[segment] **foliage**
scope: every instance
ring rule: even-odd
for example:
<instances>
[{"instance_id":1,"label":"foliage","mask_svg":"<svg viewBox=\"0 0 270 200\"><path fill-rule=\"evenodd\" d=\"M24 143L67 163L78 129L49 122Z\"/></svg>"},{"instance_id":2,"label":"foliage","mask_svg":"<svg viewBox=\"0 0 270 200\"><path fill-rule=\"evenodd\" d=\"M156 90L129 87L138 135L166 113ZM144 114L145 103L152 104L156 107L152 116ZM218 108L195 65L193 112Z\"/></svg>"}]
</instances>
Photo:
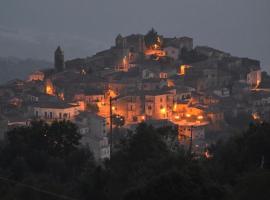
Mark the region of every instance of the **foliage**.
<instances>
[{"instance_id":1,"label":"foliage","mask_svg":"<svg viewBox=\"0 0 270 200\"><path fill-rule=\"evenodd\" d=\"M183 150L177 148L177 130L173 127L167 127L156 129L143 123L138 126L134 133L130 133L120 145L120 149L113 154L110 160L104 161L101 166L97 166L89 150L79 147L80 136L77 132L76 126L69 121L55 122L50 125L38 120L38 122L33 122L31 127L22 127L11 130L7 133L8 141L0 149L0 176L42 189L58 195L63 195L77 199L98 199L107 200L122 199L127 200L152 199L157 200L162 199L185 199L189 200L198 199L231 199L235 200L250 199L269 199L270 161L270 124L251 124L248 130L225 141L218 142L209 149L213 156L212 159L196 158L191 159ZM10 183L0 180L0 189L1 199L35 199L39 200L48 199L62 199L60 198L24 187L16 183Z\"/></svg>"},{"instance_id":2,"label":"foliage","mask_svg":"<svg viewBox=\"0 0 270 200\"><path fill-rule=\"evenodd\" d=\"M147 47L149 48L150 47L155 44L156 44L160 45L158 39L158 34L157 32L153 27L145 36L144 38L146 46Z\"/></svg>"},{"instance_id":3,"label":"foliage","mask_svg":"<svg viewBox=\"0 0 270 200\"><path fill-rule=\"evenodd\" d=\"M125 123L125 118L124 117L119 115L113 114L112 117L112 123L117 127L122 127Z\"/></svg>"},{"instance_id":4,"label":"foliage","mask_svg":"<svg viewBox=\"0 0 270 200\"><path fill-rule=\"evenodd\" d=\"M88 149L79 148L79 141L81 137L77 130L77 126L69 121L53 122L50 126L42 121L35 121L28 127L19 127L7 132L7 141L0 151L0 176L29 185L59 194L63 194L67 195L76 196L77 192L72 192L72 188L76 187L78 179L84 171L95 167L92 155ZM1 199L48 199L50 196L35 191L28 188L23 187L19 184L15 184L6 185L6 183L1 181L0 190L4 191L1 196Z\"/></svg>"}]
</instances>

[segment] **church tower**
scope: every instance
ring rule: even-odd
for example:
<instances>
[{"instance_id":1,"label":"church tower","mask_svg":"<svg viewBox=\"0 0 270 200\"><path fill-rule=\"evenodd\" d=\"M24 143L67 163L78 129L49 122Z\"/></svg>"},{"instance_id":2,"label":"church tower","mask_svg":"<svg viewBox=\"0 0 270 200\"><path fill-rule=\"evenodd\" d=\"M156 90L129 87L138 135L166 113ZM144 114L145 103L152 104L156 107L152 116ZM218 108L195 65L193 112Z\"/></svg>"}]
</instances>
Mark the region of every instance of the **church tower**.
<instances>
[{"instance_id":1,"label":"church tower","mask_svg":"<svg viewBox=\"0 0 270 200\"><path fill-rule=\"evenodd\" d=\"M59 45L55 52L54 61L54 66L56 71L59 72L63 71L65 68L64 53L60 46Z\"/></svg>"},{"instance_id":2,"label":"church tower","mask_svg":"<svg viewBox=\"0 0 270 200\"><path fill-rule=\"evenodd\" d=\"M120 33L116 38L115 41L115 46L118 48L122 49L123 47L123 38Z\"/></svg>"}]
</instances>

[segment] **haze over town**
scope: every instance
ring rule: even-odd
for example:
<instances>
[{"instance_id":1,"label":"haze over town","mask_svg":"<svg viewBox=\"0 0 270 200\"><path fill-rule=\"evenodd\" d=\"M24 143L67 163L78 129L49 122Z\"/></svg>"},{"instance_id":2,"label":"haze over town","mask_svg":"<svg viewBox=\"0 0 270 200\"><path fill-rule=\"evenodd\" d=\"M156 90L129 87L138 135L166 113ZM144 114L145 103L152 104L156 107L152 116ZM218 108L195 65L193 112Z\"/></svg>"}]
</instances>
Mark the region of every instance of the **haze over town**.
<instances>
[{"instance_id":1,"label":"haze over town","mask_svg":"<svg viewBox=\"0 0 270 200\"><path fill-rule=\"evenodd\" d=\"M171 0L167 1L157 0L138 0L134 1L118 0L111 1L101 0L56 0L28 0L22 1L18 0L0 1L0 53L1 57L12 56L23 58L44 59L51 62L53 57L52 51L59 45L63 46L67 60L70 58L91 56L96 52L112 46L115 36L120 33L126 35L133 33L140 33L145 34L149 29L153 27L161 34L169 36L188 36L194 38L194 45L205 45L220 49L240 57L249 57L255 59L260 60L262 68L268 70L270 69L270 42L269 38L270 32L270 20L265 20L270 18L269 10L270 2L267 0L256 1L252 0L234 0L220 1L206 0L202 1L194 0Z\"/></svg>"},{"instance_id":2,"label":"haze over town","mask_svg":"<svg viewBox=\"0 0 270 200\"><path fill-rule=\"evenodd\" d=\"M270 39L269 1L237 0L100 0L2 0L0 5L0 200L16 199L21 200L75 199L82 200L173 200L178 199L269 200L270 170Z\"/></svg>"}]
</instances>

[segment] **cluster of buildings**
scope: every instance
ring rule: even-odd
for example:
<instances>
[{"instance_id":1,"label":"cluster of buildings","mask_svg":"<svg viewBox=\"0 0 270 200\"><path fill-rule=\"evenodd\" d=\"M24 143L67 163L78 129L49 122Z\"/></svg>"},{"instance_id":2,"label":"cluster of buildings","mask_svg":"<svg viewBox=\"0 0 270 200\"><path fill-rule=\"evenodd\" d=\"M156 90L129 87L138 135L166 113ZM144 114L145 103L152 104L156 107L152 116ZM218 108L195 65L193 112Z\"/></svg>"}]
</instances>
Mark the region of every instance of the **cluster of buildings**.
<instances>
[{"instance_id":1,"label":"cluster of buildings","mask_svg":"<svg viewBox=\"0 0 270 200\"><path fill-rule=\"evenodd\" d=\"M235 126L232 122L236 122L245 117L259 121L270 120L270 92L269 77L265 72L261 72L259 61L246 58L240 58L232 56L228 53L208 47L202 46L193 47L193 39L188 37L168 38L158 35L155 43L147 46L145 40L145 35L140 34L125 36L117 35L114 46L91 57L83 59L76 59L64 62L64 53L59 46L55 52L55 68L34 72L30 74L27 80L13 80L0 87L0 136L4 138L4 132L10 127L26 125L33 119L42 119L49 123L55 120L70 120L76 123L82 136L82 144L89 146L97 160L102 160L110 157L110 128L120 127L116 124L112 124L112 116L120 116L126 122L121 125L124 130L132 129L140 122L155 124L173 125L177 127L179 143L188 146L192 140L194 151L200 152L208 145L211 140L225 134Z\"/></svg>"}]
</instances>

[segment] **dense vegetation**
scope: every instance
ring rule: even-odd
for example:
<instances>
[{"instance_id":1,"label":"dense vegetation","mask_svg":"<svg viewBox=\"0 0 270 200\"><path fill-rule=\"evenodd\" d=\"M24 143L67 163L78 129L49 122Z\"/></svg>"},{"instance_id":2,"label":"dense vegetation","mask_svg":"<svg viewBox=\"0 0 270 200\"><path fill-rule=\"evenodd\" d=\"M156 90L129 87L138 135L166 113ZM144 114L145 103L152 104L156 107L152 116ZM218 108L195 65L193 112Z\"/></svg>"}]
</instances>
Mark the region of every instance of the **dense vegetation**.
<instances>
[{"instance_id":1,"label":"dense vegetation","mask_svg":"<svg viewBox=\"0 0 270 200\"><path fill-rule=\"evenodd\" d=\"M32 126L13 129L7 133L7 140L0 148L0 193L3 200L19 199L26 200L33 199L37 200L42 199L93 199L97 200L116 199L132 200L143 199L163 200L180 199L190 200L197 199L257 199L264 200L270 197L269 187L270 181L270 125L265 123L250 126L248 131L234 137L225 142L220 142L210 148L213 157L209 159L193 159L181 149L173 145L177 134L173 128L163 128L157 130L145 124L140 124L135 134L131 134L122 142L118 151L113 154L112 158L99 165L95 163L89 150L78 146L80 138L75 125L70 122L54 122L51 126L41 122L33 122Z\"/></svg>"},{"instance_id":2,"label":"dense vegetation","mask_svg":"<svg viewBox=\"0 0 270 200\"><path fill-rule=\"evenodd\" d=\"M158 37L159 37L157 32L153 27L145 36L144 38L146 47L149 48L153 46L154 44L158 44L156 45L160 46L160 42Z\"/></svg>"}]
</instances>

